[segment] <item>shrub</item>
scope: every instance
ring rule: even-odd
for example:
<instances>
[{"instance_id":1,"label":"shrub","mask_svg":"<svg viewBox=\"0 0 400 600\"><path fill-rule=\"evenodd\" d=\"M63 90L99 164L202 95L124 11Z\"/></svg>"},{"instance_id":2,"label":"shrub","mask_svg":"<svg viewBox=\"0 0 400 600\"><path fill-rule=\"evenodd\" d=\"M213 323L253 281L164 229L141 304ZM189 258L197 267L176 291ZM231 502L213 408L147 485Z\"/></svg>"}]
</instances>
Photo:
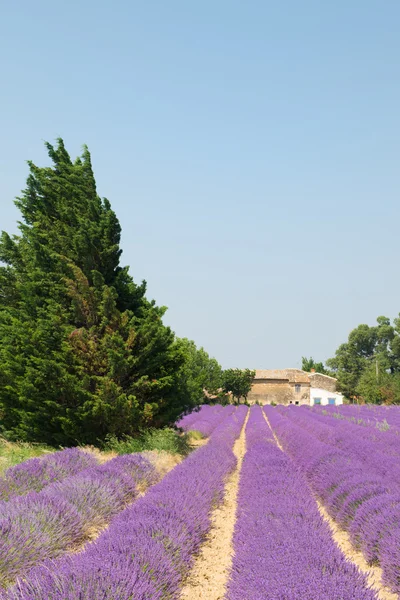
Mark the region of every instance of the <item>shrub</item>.
<instances>
[{"instance_id":1,"label":"shrub","mask_svg":"<svg viewBox=\"0 0 400 600\"><path fill-rule=\"evenodd\" d=\"M203 439L204 439L205 436L199 431L197 430L190 430L187 434L187 439L189 443L193 441L197 441Z\"/></svg>"},{"instance_id":2,"label":"shrub","mask_svg":"<svg viewBox=\"0 0 400 600\"><path fill-rule=\"evenodd\" d=\"M165 451L169 453L176 454L187 455L190 451L188 440L186 435L181 435L175 430L168 427L163 429L150 429L142 431L137 437L126 436L120 439L113 436L108 436L106 442L106 450L111 450L121 454L128 454L148 450Z\"/></svg>"}]
</instances>

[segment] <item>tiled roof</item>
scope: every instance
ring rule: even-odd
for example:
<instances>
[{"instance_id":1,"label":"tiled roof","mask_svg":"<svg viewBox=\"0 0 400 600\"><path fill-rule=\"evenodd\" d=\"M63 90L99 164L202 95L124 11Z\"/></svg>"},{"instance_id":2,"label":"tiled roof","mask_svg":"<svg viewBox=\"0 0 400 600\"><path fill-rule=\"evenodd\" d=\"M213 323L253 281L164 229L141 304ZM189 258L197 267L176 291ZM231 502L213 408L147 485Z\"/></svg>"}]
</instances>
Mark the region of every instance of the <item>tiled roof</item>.
<instances>
[{"instance_id":1,"label":"tiled roof","mask_svg":"<svg viewBox=\"0 0 400 600\"><path fill-rule=\"evenodd\" d=\"M276 370L256 370L255 379L271 380L278 379L283 379L287 380L291 382L300 383L310 383L309 373L307 373L299 369L278 369Z\"/></svg>"},{"instance_id":2,"label":"tiled roof","mask_svg":"<svg viewBox=\"0 0 400 600\"><path fill-rule=\"evenodd\" d=\"M336 381L338 380L336 378L325 374L321 374L316 372L310 372L309 375L312 379L313 376L319 375L317 376L326 378Z\"/></svg>"}]
</instances>

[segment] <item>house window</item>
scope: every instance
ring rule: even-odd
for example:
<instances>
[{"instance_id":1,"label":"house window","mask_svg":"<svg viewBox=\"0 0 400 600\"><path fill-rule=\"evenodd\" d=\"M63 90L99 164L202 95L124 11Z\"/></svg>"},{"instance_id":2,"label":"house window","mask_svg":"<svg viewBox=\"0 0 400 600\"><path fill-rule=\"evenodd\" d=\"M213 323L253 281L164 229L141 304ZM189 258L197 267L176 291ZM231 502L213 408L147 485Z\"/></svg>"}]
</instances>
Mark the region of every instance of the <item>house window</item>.
<instances>
[{"instance_id":1,"label":"house window","mask_svg":"<svg viewBox=\"0 0 400 600\"><path fill-rule=\"evenodd\" d=\"M295 393L300 393L301 389L301 385L299 384L295 384Z\"/></svg>"},{"instance_id":2,"label":"house window","mask_svg":"<svg viewBox=\"0 0 400 600\"><path fill-rule=\"evenodd\" d=\"M335 405L335 398L328 398L328 404L331 405Z\"/></svg>"},{"instance_id":3,"label":"house window","mask_svg":"<svg viewBox=\"0 0 400 600\"><path fill-rule=\"evenodd\" d=\"M295 405L299 405L299 401L295 401Z\"/></svg>"},{"instance_id":4,"label":"house window","mask_svg":"<svg viewBox=\"0 0 400 600\"><path fill-rule=\"evenodd\" d=\"M321 398L315 398L313 399L314 401L314 405L321 405Z\"/></svg>"}]
</instances>

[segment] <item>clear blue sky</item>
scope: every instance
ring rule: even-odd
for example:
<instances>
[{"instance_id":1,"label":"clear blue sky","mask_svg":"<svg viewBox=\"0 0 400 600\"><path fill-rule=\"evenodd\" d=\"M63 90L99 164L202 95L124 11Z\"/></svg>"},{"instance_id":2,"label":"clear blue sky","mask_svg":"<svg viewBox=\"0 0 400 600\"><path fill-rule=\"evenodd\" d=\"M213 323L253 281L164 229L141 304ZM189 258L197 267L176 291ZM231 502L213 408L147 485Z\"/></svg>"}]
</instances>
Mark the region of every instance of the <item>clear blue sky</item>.
<instances>
[{"instance_id":1,"label":"clear blue sky","mask_svg":"<svg viewBox=\"0 0 400 600\"><path fill-rule=\"evenodd\" d=\"M279 1L243 0L76 1L25 0L3 3L0 22L1 83L0 106L0 154L1 228L14 233L18 216L12 200L24 186L28 158L41 165L48 164L42 141L62 136L73 157L86 142L91 150L100 195L108 197L123 226L123 260L136 280L147 279L149 295L170 308L165 319L181 337L190 337L226 366L275 368L299 366L302 354L323 360L331 356L353 327L362 322L373 323L377 315L396 316L400 310L399 246L400 72L400 4L398 0Z\"/></svg>"}]
</instances>

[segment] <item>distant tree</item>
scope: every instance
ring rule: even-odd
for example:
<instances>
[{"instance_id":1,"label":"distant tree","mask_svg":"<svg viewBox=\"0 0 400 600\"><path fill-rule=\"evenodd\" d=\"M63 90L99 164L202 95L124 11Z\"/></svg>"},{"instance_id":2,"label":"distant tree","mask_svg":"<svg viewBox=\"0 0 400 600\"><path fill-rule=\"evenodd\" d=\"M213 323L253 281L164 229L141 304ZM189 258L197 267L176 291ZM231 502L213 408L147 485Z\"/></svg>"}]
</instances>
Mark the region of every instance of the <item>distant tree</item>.
<instances>
[{"instance_id":1,"label":"distant tree","mask_svg":"<svg viewBox=\"0 0 400 600\"><path fill-rule=\"evenodd\" d=\"M233 397L240 401L241 398L247 399L247 397L251 389L252 383L255 376L255 371L248 369L240 370L242 369L228 369L223 372L223 389L225 393L232 392Z\"/></svg>"},{"instance_id":2,"label":"distant tree","mask_svg":"<svg viewBox=\"0 0 400 600\"><path fill-rule=\"evenodd\" d=\"M348 398L361 398L368 402L386 402L389 397L396 402L400 402L400 396L397 391L398 388L391 376L400 371L400 321L395 319L393 327L388 318L380 315L377 319L377 325L371 327L365 324L360 325L350 332L347 342L340 345L334 356L326 362L327 366L332 369L338 380L340 389Z\"/></svg>"},{"instance_id":3,"label":"distant tree","mask_svg":"<svg viewBox=\"0 0 400 600\"><path fill-rule=\"evenodd\" d=\"M395 349L398 342L396 338L400 339L396 330L396 318L394 321L394 326L391 324L390 319L384 316L379 316L377 320L376 332L377 336L376 345L374 354L378 359L383 369L390 371L393 374L400 369L400 364L399 357Z\"/></svg>"},{"instance_id":4,"label":"distant tree","mask_svg":"<svg viewBox=\"0 0 400 600\"><path fill-rule=\"evenodd\" d=\"M389 372L384 369L384 363L379 364L377 359L366 367L360 378L357 387L357 394L360 400L368 403L385 404L389 404L396 403L400 396L400 390L399 386L400 380L397 373L395 377Z\"/></svg>"},{"instance_id":5,"label":"distant tree","mask_svg":"<svg viewBox=\"0 0 400 600\"><path fill-rule=\"evenodd\" d=\"M174 395L178 400L180 406L185 406L191 408L196 406L204 401L204 389L211 394L217 394L222 385L222 369L215 358L211 358L203 348L198 349L193 341L184 338L182 339L177 339L176 343L183 355L184 361L177 374L176 382L174 390Z\"/></svg>"},{"instance_id":6,"label":"distant tree","mask_svg":"<svg viewBox=\"0 0 400 600\"><path fill-rule=\"evenodd\" d=\"M310 358L302 357L302 370L310 373L313 368L317 373L325 374L329 375L329 371L325 368L323 362L316 362L311 356Z\"/></svg>"}]
</instances>

